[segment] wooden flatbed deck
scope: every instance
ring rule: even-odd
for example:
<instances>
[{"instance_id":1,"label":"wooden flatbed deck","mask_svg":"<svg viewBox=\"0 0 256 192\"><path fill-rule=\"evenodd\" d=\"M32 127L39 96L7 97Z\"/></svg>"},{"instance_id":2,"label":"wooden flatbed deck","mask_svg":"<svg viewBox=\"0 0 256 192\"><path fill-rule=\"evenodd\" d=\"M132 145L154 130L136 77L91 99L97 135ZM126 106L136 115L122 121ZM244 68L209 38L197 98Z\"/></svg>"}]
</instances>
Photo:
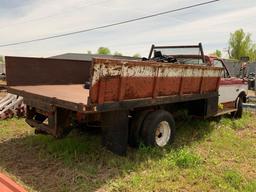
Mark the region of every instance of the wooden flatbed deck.
<instances>
[{"instance_id":1,"label":"wooden flatbed deck","mask_svg":"<svg viewBox=\"0 0 256 192\"><path fill-rule=\"evenodd\" d=\"M12 86L8 87L8 92L15 94L21 95L22 96L26 98L24 99L40 99L40 101L46 101L53 104L67 108L73 110L78 110L78 108L85 106L87 106L87 102L89 95L89 90L84 88L84 84L74 84L70 85L44 85L22 86Z\"/></svg>"}]
</instances>

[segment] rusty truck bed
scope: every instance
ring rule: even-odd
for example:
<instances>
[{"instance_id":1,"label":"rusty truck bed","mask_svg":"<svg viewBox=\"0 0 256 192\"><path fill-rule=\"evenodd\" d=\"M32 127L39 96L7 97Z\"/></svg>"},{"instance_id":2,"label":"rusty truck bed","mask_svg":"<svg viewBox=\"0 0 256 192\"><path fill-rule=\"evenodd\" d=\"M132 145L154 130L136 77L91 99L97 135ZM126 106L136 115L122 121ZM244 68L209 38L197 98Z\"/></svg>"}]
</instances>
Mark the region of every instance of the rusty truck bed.
<instances>
[{"instance_id":1,"label":"rusty truck bed","mask_svg":"<svg viewBox=\"0 0 256 192\"><path fill-rule=\"evenodd\" d=\"M43 100L54 104L58 106L59 105L66 108L73 110L78 110L78 108L86 107L87 106L87 102L89 95L89 90L84 88L84 84L76 84L72 85L44 85L22 86L12 86L8 87L9 92L23 96L25 99L35 99L39 98L41 102L43 97Z\"/></svg>"},{"instance_id":2,"label":"rusty truck bed","mask_svg":"<svg viewBox=\"0 0 256 192\"><path fill-rule=\"evenodd\" d=\"M80 112L90 112L129 109L140 107L193 100L204 99L210 97L216 97L223 68L211 67L204 65L187 65L164 63L160 63L152 61L139 61L114 59L94 58L91 64L80 61L73 61L36 58L28 58L6 57L7 69L7 82L9 92L23 96L26 104L30 106L38 106L37 103L48 104ZM82 86L86 83L89 83L91 89L86 89Z\"/></svg>"}]
</instances>

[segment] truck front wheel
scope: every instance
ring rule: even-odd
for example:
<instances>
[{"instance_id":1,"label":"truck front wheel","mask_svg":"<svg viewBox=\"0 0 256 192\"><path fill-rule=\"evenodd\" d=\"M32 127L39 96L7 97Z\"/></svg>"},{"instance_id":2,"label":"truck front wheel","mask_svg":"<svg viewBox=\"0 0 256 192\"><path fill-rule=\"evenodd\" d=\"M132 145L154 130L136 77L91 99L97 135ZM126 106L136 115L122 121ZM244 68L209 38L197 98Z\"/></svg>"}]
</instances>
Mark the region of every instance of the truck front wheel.
<instances>
[{"instance_id":1,"label":"truck front wheel","mask_svg":"<svg viewBox=\"0 0 256 192\"><path fill-rule=\"evenodd\" d=\"M153 112L152 112L147 115L143 123L142 130L142 138L144 142L145 145L150 146L163 147L173 142L175 133L175 124L174 120L172 116L169 112L162 110L158 110Z\"/></svg>"},{"instance_id":2,"label":"truck front wheel","mask_svg":"<svg viewBox=\"0 0 256 192\"><path fill-rule=\"evenodd\" d=\"M242 108L243 102L243 98L242 97L238 97L236 101L236 107L237 111L231 113L232 118L233 118L237 119L242 117L243 111L243 106Z\"/></svg>"}]
</instances>

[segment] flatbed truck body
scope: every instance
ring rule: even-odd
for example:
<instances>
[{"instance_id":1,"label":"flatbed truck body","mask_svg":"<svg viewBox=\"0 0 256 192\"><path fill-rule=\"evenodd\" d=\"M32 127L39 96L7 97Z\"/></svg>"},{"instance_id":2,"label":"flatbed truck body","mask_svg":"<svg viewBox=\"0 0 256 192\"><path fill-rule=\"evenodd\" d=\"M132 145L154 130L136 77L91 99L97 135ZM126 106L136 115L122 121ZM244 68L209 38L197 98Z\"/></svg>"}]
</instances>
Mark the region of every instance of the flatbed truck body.
<instances>
[{"instance_id":1,"label":"flatbed truck body","mask_svg":"<svg viewBox=\"0 0 256 192\"><path fill-rule=\"evenodd\" d=\"M175 125L171 114L183 109L188 110L190 114L206 118L218 115L218 113L236 112L237 108L232 105L225 108L219 109L219 88L224 68L206 65L202 65L159 62L152 60L141 61L135 60L100 58L94 58L90 64L80 61L43 58L6 57L7 84L9 92L22 96L27 107L26 122L36 129L36 133L50 134L56 137L61 137L70 131L75 122L90 125L97 121L102 129L102 144L115 153L122 155L126 153L127 144L135 146L142 141L147 145L164 146L171 140L175 132ZM155 127L146 123L155 122Z\"/></svg>"}]
</instances>

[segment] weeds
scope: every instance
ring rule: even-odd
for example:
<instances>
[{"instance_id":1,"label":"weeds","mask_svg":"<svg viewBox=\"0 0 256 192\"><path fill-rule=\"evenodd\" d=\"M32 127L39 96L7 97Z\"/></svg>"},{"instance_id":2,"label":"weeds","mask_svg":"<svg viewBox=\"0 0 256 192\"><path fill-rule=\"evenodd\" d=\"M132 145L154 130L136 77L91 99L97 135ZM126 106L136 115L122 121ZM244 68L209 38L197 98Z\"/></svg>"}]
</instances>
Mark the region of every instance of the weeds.
<instances>
[{"instance_id":1,"label":"weeds","mask_svg":"<svg viewBox=\"0 0 256 192\"><path fill-rule=\"evenodd\" d=\"M239 188L240 190L241 186L243 179L239 172L238 172L234 170L226 170L224 173L224 178L227 183L232 187L238 190Z\"/></svg>"},{"instance_id":2,"label":"weeds","mask_svg":"<svg viewBox=\"0 0 256 192\"><path fill-rule=\"evenodd\" d=\"M202 161L200 157L199 156L194 154L187 150L183 149L181 149L175 156L175 164L180 168L190 168L198 166Z\"/></svg>"},{"instance_id":3,"label":"weeds","mask_svg":"<svg viewBox=\"0 0 256 192\"><path fill-rule=\"evenodd\" d=\"M74 132L66 138L57 140L49 136L34 135L32 129L28 127L22 119L14 119L0 122L0 171L6 172L27 187L29 191L98 191L130 191L134 192L149 191L239 191L252 192L256 191L256 154L255 150L256 144L255 136L256 128L255 116L247 112L242 119L234 120L223 118L218 122L213 121L189 119L177 122L176 140L173 144L163 149L148 147L141 145L138 150L129 148L127 157L120 157L111 153L101 146L100 135L81 135Z\"/></svg>"},{"instance_id":4,"label":"weeds","mask_svg":"<svg viewBox=\"0 0 256 192\"><path fill-rule=\"evenodd\" d=\"M251 181L246 184L243 190L245 191L243 192L255 192L256 190L256 179L253 181Z\"/></svg>"}]
</instances>

